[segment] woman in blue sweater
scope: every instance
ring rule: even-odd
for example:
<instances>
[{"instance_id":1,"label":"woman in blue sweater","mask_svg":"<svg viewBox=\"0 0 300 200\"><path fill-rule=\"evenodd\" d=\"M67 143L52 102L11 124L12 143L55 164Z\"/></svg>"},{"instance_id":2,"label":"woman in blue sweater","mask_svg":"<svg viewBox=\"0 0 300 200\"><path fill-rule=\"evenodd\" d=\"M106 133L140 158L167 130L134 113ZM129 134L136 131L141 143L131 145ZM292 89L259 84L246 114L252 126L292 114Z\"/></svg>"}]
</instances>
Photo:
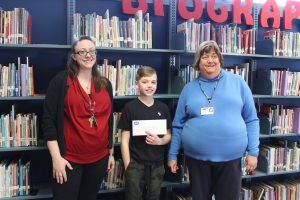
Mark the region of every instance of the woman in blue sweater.
<instances>
[{"instance_id":1,"label":"woman in blue sweater","mask_svg":"<svg viewBox=\"0 0 300 200\"><path fill-rule=\"evenodd\" d=\"M223 58L216 42L212 41L207 41L202 43L198 51L196 52L193 67L200 71L200 77L187 84L181 92L173 124L171 144L168 157L168 164L172 172L176 174L177 166L177 157L178 151L182 144L187 161L192 189L192 195L194 200L210 200L213 194L217 200L238 200L241 187L241 157L246 156L246 171L253 171L257 166L257 162L259 139L259 124L253 99L252 94L248 86L240 76L227 72L220 67L224 64Z\"/></svg>"}]
</instances>

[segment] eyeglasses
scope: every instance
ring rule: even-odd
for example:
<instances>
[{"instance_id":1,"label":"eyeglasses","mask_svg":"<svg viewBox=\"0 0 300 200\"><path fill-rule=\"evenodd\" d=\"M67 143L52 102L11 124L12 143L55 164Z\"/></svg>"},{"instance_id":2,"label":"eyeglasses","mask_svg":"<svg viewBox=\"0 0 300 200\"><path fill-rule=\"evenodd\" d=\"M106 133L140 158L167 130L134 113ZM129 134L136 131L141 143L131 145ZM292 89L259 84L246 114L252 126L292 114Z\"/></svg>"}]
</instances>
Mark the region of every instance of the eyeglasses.
<instances>
[{"instance_id":1,"label":"eyeglasses","mask_svg":"<svg viewBox=\"0 0 300 200\"><path fill-rule=\"evenodd\" d=\"M201 59L206 61L210 59L211 58L213 60L219 59L218 55L214 55L210 56L206 55L203 55L201 58Z\"/></svg>"},{"instance_id":2,"label":"eyeglasses","mask_svg":"<svg viewBox=\"0 0 300 200\"><path fill-rule=\"evenodd\" d=\"M87 56L88 52L90 55L90 56L94 56L98 53L97 52L96 50L85 51L87 50L81 50L73 54L77 54L81 56Z\"/></svg>"}]
</instances>

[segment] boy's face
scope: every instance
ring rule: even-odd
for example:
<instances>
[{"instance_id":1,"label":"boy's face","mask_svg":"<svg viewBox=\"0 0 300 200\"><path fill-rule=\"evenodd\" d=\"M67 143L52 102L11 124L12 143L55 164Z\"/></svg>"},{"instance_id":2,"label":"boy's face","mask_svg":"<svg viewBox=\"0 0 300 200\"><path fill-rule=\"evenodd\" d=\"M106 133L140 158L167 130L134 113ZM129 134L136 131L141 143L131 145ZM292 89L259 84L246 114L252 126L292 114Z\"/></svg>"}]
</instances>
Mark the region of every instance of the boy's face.
<instances>
[{"instance_id":1,"label":"boy's face","mask_svg":"<svg viewBox=\"0 0 300 200\"><path fill-rule=\"evenodd\" d=\"M140 80L136 82L137 89L139 90L140 94L140 96L153 96L156 91L157 87L157 76L158 75L154 74L150 76L145 76L140 79Z\"/></svg>"}]
</instances>

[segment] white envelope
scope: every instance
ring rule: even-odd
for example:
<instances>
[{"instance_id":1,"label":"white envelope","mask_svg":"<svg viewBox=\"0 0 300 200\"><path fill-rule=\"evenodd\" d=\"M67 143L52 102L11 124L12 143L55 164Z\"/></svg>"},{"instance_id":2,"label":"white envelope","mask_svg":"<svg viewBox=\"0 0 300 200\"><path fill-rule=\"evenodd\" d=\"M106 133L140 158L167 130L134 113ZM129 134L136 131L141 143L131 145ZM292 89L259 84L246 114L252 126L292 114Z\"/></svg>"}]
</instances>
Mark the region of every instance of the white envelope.
<instances>
[{"instance_id":1,"label":"white envelope","mask_svg":"<svg viewBox=\"0 0 300 200\"><path fill-rule=\"evenodd\" d=\"M148 131L158 135L162 135L166 134L167 128L167 124L166 119L160 119L158 120L133 120L132 123L132 128L133 136L141 136L146 135L146 131Z\"/></svg>"}]
</instances>

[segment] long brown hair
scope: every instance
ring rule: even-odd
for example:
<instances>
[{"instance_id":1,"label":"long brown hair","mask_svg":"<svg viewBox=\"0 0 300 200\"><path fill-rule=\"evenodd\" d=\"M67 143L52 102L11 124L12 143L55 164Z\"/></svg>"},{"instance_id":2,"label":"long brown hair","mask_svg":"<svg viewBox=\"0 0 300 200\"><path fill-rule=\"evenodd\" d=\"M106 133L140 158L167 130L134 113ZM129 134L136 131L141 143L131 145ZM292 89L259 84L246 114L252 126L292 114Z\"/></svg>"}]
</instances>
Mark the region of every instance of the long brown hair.
<instances>
[{"instance_id":1,"label":"long brown hair","mask_svg":"<svg viewBox=\"0 0 300 200\"><path fill-rule=\"evenodd\" d=\"M67 70L69 77L70 75L71 80L74 80L77 75L78 75L79 71L79 66L77 62L72 58L72 55L77 52L75 52L75 48L78 43L79 42L83 40L88 40L94 43L95 46L95 44L94 40L91 37L87 36L81 36L78 40L74 41L71 47L71 50L69 54L67 65ZM107 79L104 77L100 75L100 73L97 68L97 61L96 61L92 68L92 77L94 84L96 92L97 92L101 89L100 88L107 85Z\"/></svg>"}]
</instances>

